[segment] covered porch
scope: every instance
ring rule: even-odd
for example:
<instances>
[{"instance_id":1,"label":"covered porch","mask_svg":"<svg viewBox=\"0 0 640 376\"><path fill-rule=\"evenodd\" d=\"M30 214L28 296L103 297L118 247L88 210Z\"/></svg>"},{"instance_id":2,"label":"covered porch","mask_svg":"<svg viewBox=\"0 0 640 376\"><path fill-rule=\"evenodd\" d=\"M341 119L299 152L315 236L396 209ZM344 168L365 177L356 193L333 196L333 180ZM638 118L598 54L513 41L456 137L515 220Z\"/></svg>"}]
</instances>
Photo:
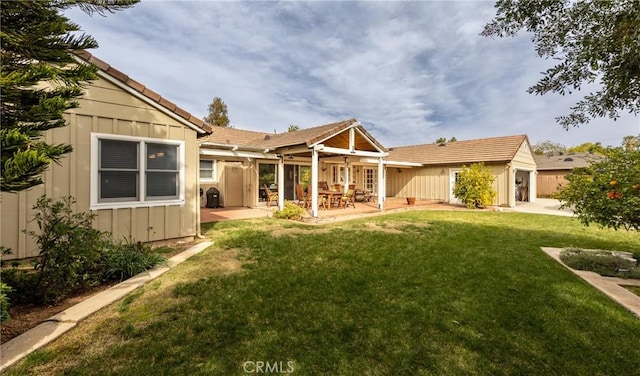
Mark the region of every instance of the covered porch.
<instances>
[{"instance_id":1,"label":"covered porch","mask_svg":"<svg viewBox=\"0 0 640 376\"><path fill-rule=\"evenodd\" d=\"M374 198L373 202L377 210L384 210L386 187L384 159L387 155L386 149L369 134L357 120L351 119L346 121L280 134L267 134L229 129L217 130L200 144L201 168L204 162L219 166L216 179L210 181L221 193L223 206L257 208L276 205L280 209L284 207L285 200L299 200L295 185L302 185L306 191L310 188L309 206L311 217L319 217L321 212L318 192L325 186L333 188L339 185L345 194L350 185ZM203 188L203 178L199 180ZM201 170L201 175L208 171Z\"/></svg>"}]
</instances>

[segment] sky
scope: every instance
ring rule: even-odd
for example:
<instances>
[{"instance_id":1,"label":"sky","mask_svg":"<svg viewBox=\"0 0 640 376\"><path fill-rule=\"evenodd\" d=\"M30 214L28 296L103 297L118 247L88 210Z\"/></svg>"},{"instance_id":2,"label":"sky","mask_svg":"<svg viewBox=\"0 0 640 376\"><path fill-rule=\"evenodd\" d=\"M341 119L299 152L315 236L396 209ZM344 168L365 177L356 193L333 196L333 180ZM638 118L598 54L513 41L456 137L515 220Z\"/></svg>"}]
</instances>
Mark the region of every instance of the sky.
<instances>
[{"instance_id":1,"label":"sky","mask_svg":"<svg viewBox=\"0 0 640 376\"><path fill-rule=\"evenodd\" d=\"M564 114L586 91L570 96L529 94L525 91L542 77L541 72L552 66L552 61L537 56L529 35L524 33L514 38L486 38L478 35L495 14L493 1L391 1L341 2L335 1L283 2L188 1L144 0L132 8L103 16L95 14L90 16L77 9L67 10L66 15L101 45L91 53L198 117L204 117L214 97L220 97L227 105L231 125L238 129L282 133L292 124L304 128L355 118L385 147L433 143L439 137L455 137L459 140L525 134L533 145L548 140L570 147L586 142L600 142L604 145L620 146L623 136L640 134L640 118L626 113L616 121L600 117L578 128L564 130L554 119Z\"/></svg>"}]
</instances>

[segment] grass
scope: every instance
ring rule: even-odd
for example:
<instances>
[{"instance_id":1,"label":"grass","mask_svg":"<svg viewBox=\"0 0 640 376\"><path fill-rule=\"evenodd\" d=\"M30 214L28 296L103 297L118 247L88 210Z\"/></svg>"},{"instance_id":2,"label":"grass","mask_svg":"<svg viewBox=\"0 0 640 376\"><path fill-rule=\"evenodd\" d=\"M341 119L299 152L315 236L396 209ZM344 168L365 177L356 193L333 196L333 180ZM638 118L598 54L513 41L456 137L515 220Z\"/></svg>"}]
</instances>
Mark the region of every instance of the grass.
<instances>
[{"instance_id":1,"label":"grass","mask_svg":"<svg viewBox=\"0 0 640 376\"><path fill-rule=\"evenodd\" d=\"M634 234L583 227L572 218L513 213L413 211L321 226L273 220L230 221L211 224L204 228L216 244L115 305L99 312L52 345L34 353L6 375L134 375L147 374L232 375L254 370L259 361L287 372L292 364L294 375L537 374L627 374L638 372L636 359L640 359L640 321L544 254L539 246L596 248L626 251L640 248L640 237Z\"/></svg>"},{"instance_id":2,"label":"grass","mask_svg":"<svg viewBox=\"0 0 640 376\"><path fill-rule=\"evenodd\" d=\"M634 286L626 285L622 285L622 287L623 287L630 291L636 295L640 296L640 286Z\"/></svg>"}]
</instances>

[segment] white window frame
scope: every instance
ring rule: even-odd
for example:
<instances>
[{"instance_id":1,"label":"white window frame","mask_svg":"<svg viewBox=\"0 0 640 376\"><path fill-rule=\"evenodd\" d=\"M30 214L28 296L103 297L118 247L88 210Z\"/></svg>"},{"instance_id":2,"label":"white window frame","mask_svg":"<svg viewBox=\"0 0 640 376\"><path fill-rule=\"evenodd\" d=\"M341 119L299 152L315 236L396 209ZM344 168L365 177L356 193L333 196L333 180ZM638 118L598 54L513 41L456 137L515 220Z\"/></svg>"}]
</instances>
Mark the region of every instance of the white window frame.
<instances>
[{"instance_id":1,"label":"white window frame","mask_svg":"<svg viewBox=\"0 0 640 376\"><path fill-rule=\"evenodd\" d=\"M216 183L217 181L217 160L204 159L200 159L198 163L198 165L200 172L199 177L200 175L200 182L207 183ZM200 162L211 162L212 166L211 170L212 172L212 177L210 178L203 178L201 173L202 169L201 167L200 169Z\"/></svg>"},{"instance_id":2,"label":"white window frame","mask_svg":"<svg viewBox=\"0 0 640 376\"><path fill-rule=\"evenodd\" d=\"M90 210L146 207L165 206L179 205L182 206L185 204L185 142L178 140L171 140L143 137L128 136L99 133L91 133L91 149ZM135 142L139 143L138 164L139 168L138 200L118 201L99 202L99 163L100 159L99 152L99 144L100 140L110 140ZM174 145L178 147L177 153L178 159L178 197L167 199L146 199L146 152L146 143Z\"/></svg>"}]
</instances>

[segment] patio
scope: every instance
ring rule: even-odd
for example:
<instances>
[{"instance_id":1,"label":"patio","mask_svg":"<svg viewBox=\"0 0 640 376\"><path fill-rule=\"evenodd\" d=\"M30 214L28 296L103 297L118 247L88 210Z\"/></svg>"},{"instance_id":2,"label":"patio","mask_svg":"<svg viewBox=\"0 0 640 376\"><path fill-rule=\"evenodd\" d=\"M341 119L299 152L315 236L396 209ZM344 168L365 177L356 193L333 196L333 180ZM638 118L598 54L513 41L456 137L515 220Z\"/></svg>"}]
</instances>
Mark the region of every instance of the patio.
<instances>
[{"instance_id":1,"label":"patio","mask_svg":"<svg viewBox=\"0 0 640 376\"><path fill-rule=\"evenodd\" d=\"M227 220L257 218L271 217L273 212L277 210L276 206L269 207L263 206L252 208L243 208L239 207L229 208L200 208L201 223L215 222ZM385 209L381 212L392 212L402 210L465 210L464 206L451 205L434 200L416 200L415 205L408 205L405 198L388 197L385 202ZM318 221L340 218L345 219L349 217L380 212L376 202L356 202L355 208L348 207L343 209L333 208L330 210L318 210ZM307 220L311 220L311 209L307 207Z\"/></svg>"}]
</instances>

